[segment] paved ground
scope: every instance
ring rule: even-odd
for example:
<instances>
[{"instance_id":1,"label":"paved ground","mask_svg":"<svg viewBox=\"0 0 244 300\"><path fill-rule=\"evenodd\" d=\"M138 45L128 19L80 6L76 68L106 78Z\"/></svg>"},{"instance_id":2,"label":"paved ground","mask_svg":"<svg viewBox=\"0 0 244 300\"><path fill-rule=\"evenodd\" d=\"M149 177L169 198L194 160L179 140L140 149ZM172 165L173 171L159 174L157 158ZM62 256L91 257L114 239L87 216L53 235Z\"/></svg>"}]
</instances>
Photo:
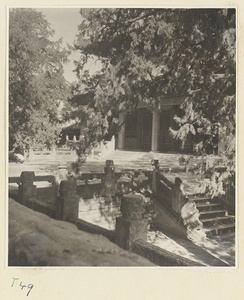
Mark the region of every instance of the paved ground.
<instances>
[{"instance_id":1,"label":"paved ground","mask_svg":"<svg viewBox=\"0 0 244 300\"><path fill-rule=\"evenodd\" d=\"M90 172L102 172L105 165L105 162L107 159L115 161L114 162L116 170L127 169L133 168L134 169L144 169L150 170L152 169L151 160L154 159L159 159L160 168L166 167L170 168L179 167L179 160L182 155L178 154L171 154L148 152L122 151L117 150L105 158L100 158L98 157L92 160L88 159L85 164L81 167L81 171ZM59 164L63 165L67 162L63 161L57 162L51 162L40 161L38 162L25 162L24 164L10 163L9 166L9 176L16 176L20 175L21 171L25 171L29 170L36 171L39 173L48 173L52 172L57 169ZM190 160L190 166L196 166L200 162L201 158L193 158L193 156ZM186 157L190 157L191 156L183 155ZM69 162L66 163L69 164Z\"/></svg>"},{"instance_id":2,"label":"paved ground","mask_svg":"<svg viewBox=\"0 0 244 300\"><path fill-rule=\"evenodd\" d=\"M185 167L179 164L179 159L183 156L180 154L171 154L148 152L122 151L117 150L105 158L100 158L98 157L93 160L89 159L80 168L81 172L89 173L90 172L103 172L105 164L106 159L112 160L114 161L115 169L117 171L125 169L135 169L152 170L151 160L158 159L159 161L160 168L175 169L183 168ZM51 162L40 161L38 162L26 162L23 164L9 162L8 177L16 176L20 176L22 171L34 171L36 175L53 174L58 170L58 165L70 165L70 162L66 162L62 161L58 162ZM181 177L184 183L184 188L187 193L193 193L196 189L199 184L200 176L196 175L192 178L192 176L183 172L166 173L173 182L175 177ZM193 167L200 163L202 157L196 158L191 157L190 162L188 166ZM188 158L191 156L184 155L184 157Z\"/></svg>"}]
</instances>

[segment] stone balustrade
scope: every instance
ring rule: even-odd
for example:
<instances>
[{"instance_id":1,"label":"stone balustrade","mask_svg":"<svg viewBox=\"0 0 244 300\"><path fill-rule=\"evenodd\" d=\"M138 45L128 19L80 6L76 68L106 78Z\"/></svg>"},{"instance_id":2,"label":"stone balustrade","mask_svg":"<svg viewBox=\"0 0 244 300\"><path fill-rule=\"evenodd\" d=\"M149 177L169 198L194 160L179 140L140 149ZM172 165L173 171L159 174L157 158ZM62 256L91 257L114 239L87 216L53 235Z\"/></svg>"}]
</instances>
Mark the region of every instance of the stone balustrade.
<instances>
[{"instance_id":1,"label":"stone balustrade","mask_svg":"<svg viewBox=\"0 0 244 300\"><path fill-rule=\"evenodd\" d=\"M19 178L10 178L8 182L17 182L19 185L19 202L25 205L27 202L30 207L35 201L44 199L49 200L49 194L52 194L52 200L44 202L55 207L57 212L57 218L64 220L67 216L63 217L64 212L61 206L66 204L61 202L68 197L71 198L75 198L75 193L77 193L83 198L92 198L96 194L111 200L115 197L123 198L123 195L133 192L142 193L147 193L155 197L165 204L169 205L176 213L180 214L180 211L186 200L182 190L182 182L180 178L176 178L174 183L167 179L160 169L158 160L152 160L153 171L129 170L122 172L116 172L113 161L107 159L104 169L104 173L97 173L83 174L77 177L76 180L70 181L66 183L64 181L60 186L60 196L63 195L62 200L55 196L55 192L57 188L54 183L54 176L49 175L43 176L35 176L34 172L22 172L21 177ZM41 189L37 189L34 183L37 181L47 181L52 184L52 188ZM66 190L70 184L72 184L73 193L66 195Z\"/></svg>"},{"instance_id":2,"label":"stone balustrade","mask_svg":"<svg viewBox=\"0 0 244 300\"><path fill-rule=\"evenodd\" d=\"M121 210L122 216L116 218L116 223L115 232L105 229L82 220L78 218L79 210L79 198L77 194L77 182L73 179L63 180L60 184L59 193L53 176L35 176L34 172L22 172L20 179L16 178L8 181L11 182L14 180L19 183L19 188L18 201L23 204L31 208L39 211L59 220L68 221L76 224L79 229L85 230L91 232L105 235L112 241L122 248L129 251L135 252L147 257L153 262L159 265L177 265L188 266L196 264L190 261L184 259L174 254L170 255L163 250L147 243L147 233L148 221L145 215L145 198L140 194L131 192L131 187L135 186L141 190L143 187L143 182L150 182L153 194L157 196L160 191L160 182L162 179L158 161L151 162L154 167L152 172L146 173L140 170L135 172L116 173L113 161L106 161L104 173L97 176L105 196L110 199L116 196L118 191L119 185L121 200ZM34 183L43 180L51 182L50 191L56 190L56 197L53 203L41 202L39 198L38 189ZM180 191L180 181L178 180L171 186L172 204L172 208L177 209L179 205L178 200L182 198ZM130 187L125 193L121 193L121 184L126 184L130 183ZM85 185L88 185L89 178L83 174L80 179L85 179Z\"/></svg>"}]
</instances>

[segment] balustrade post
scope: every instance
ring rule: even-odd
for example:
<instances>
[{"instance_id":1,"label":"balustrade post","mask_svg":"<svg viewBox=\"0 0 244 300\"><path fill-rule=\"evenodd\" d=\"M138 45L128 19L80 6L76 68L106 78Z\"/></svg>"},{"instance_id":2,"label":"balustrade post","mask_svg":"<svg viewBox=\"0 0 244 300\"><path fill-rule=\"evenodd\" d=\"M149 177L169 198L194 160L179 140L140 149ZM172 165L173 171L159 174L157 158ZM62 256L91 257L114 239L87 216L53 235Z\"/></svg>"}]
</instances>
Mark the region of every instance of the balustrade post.
<instances>
[{"instance_id":1,"label":"balustrade post","mask_svg":"<svg viewBox=\"0 0 244 300\"><path fill-rule=\"evenodd\" d=\"M154 195L157 195L157 177L159 170L159 160L155 160L154 158L151 163L153 167L152 180L152 190Z\"/></svg>"},{"instance_id":2,"label":"balustrade post","mask_svg":"<svg viewBox=\"0 0 244 300\"><path fill-rule=\"evenodd\" d=\"M122 198L121 205L121 209L122 216L116 218L115 241L117 245L126 250L132 251L134 242L139 239L145 241L147 240L147 220L144 216L145 208L145 204L142 195L136 194L127 194Z\"/></svg>"},{"instance_id":3,"label":"balustrade post","mask_svg":"<svg viewBox=\"0 0 244 300\"><path fill-rule=\"evenodd\" d=\"M181 211L181 209L186 202L186 197L183 189L183 185L182 180L178 177L175 178L175 183L172 189L172 208L178 213L182 212Z\"/></svg>"},{"instance_id":4,"label":"balustrade post","mask_svg":"<svg viewBox=\"0 0 244 300\"><path fill-rule=\"evenodd\" d=\"M105 197L110 198L114 196L115 196L116 191L115 190L115 169L113 160L106 160L106 164L104 169L105 175L104 183L105 189Z\"/></svg>"},{"instance_id":5,"label":"balustrade post","mask_svg":"<svg viewBox=\"0 0 244 300\"><path fill-rule=\"evenodd\" d=\"M18 199L21 204L26 205L27 205L27 203L32 201L36 199L37 194L36 185L34 185L35 173L31 171L23 171L21 174L20 179L20 183L18 191Z\"/></svg>"},{"instance_id":6,"label":"balustrade post","mask_svg":"<svg viewBox=\"0 0 244 300\"><path fill-rule=\"evenodd\" d=\"M79 199L76 190L76 182L73 180L62 180L60 184L60 195L57 199L56 212L56 218L62 220L67 221L71 221L74 217L74 219L78 218L79 210Z\"/></svg>"}]
</instances>

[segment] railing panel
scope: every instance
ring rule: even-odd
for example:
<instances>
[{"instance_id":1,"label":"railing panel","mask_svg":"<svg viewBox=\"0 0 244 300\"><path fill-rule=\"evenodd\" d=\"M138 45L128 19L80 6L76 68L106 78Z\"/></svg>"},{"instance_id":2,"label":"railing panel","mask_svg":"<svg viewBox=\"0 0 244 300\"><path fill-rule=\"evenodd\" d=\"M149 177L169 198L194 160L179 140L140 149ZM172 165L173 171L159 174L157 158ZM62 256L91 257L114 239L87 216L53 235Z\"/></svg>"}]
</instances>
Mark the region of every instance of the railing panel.
<instances>
[{"instance_id":1,"label":"railing panel","mask_svg":"<svg viewBox=\"0 0 244 300\"><path fill-rule=\"evenodd\" d=\"M159 195L161 199L165 199L166 200L168 204L172 205L172 188L167 185L164 181L160 180L158 184L158 195Z\"/></svg>"},{"instance_id":2,"label":"railing panel","mask_svg":"<svg viewBox=\"0 0 244 300\"><path fill-rule=\"evenodd\" d=\"M28 201L26 202L26 206L34 210L35 211L42 213L52 218L56 218L56 207L57 206L46 203L43 202L38 200L34 200L32 201Z\"/></svg>"},{"instance_id":3,"label":"railing panel","mask_svg":"<svg viewBox=\"0 0 244 300\"><path fill-rule=\"evenodd\" d=\"M8 183L15 183L20 184L20 177L9 177L8 179Z\"/></svg>"},{"instance_id":4,"label":"railing panel","mask_svg":"<svg viewBox=\"0 0 244 300\"><path fill-rule=\"evenodd\" d=\"M46 204L54 205L55 206L57 194L57 188L55 187L43 187L41 188L37 188L37 200L42 202Z\"/></svg>"},{"instance_id":5,"label":"railing panel","mask_svg":"<svg viewBox=\"0 0 244 300\"><path fill-rule=\"evenodd\" d=\"M46 181L50 183L53 183L55 180L55 176L51 175L35 175L35 179L34 180L35 182Z\"/></svg>"},{"instance_id":6,"label":"railing panel","mask_svg":"<svg viewBox=\"0 0 244 300\"><path fill-rule=\"evenodd\" d=\"M172 188L174 186L174 182L171 181L167 178L160 172L158 172L158 180L161 180L165 182L168 186Z\"/></svg>"}]
</instances>

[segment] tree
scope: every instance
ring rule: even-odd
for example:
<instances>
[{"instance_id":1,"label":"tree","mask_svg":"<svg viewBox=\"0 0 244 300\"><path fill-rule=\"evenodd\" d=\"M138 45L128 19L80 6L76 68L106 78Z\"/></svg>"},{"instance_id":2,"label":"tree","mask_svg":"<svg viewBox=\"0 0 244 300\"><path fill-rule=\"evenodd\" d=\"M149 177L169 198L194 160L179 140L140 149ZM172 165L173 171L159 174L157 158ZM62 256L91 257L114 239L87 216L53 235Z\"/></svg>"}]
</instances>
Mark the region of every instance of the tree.
<instances>
[{"instance_id":1,"label":"tree","mask_svg":"<svg viewBox=\"0 0 244 300\"><path fill-rule=\"evenodd\" d=\"M37 145L45 146L49 148L58 140L59 134L61 129L59 124L61 117L59 107L61 102L67 99L69 92L69 88L63 76L63 64L67 62L67 58L69 52L62 47L62 40L54 41L52 39L54 32L42 14L32 9L10 9L9 26L9 145L10 149L18 147L27 148Z\"/></svg>"},{"instance_id":2,"label":"tree","mask_svg":"<svg viewBox=\"0 0 244 300\"><path fill-rule=\"evenodd\" d=\"M235 150L235 129L236 123L235 118L236 96L236 54L235 15L235 10L219 10L217 15L212 10L199 19L198 28L194 29L199 55L196 56L197 62L195 62L191 78L194 78L192 89L195 89L182 106L186 113L181 117L175 116L175 120L180 126L178 131L170 130L173 136L182 140L184 145L185 138L190 134L193 138L197 152L208 152L212 148L216 147L216 142L221 141L227 146L226 153L233 158ZM205 24L209 25L208 29Z\"/></svg>"},{"instance_id":3,"label":"tree","mask_svg":"<svg viewBox=\"0 0 244 300\"><path fill-rule=\"evenodd\" d=\"M186 113L178 117L179 131L170 131L175 138L181 138L183 142L189 133L194 136L198 144L208 136L213 137L213 125L218 124L220 138L228 137L234 141L235 135L235 9L141 9L129 8L99 9L81 9L83 20L79 27L79 33L74 48L81 51L81 59L77 64L76 70L79 83L74 89L75 94L83 93L91 96L90 101L76 111L76 118L79 114L79 110L92 112L99 118L96 123L102 135L111 129L119 130L118 113L123 112L129 114L136 108L139 102L143 101L153 106L158 105L165 96L171 95L188 97L182 108ZM84 67L88 59L94 56L102 62L102 68L95 74L90 74Z\"/></svg>"}]
</instances>

